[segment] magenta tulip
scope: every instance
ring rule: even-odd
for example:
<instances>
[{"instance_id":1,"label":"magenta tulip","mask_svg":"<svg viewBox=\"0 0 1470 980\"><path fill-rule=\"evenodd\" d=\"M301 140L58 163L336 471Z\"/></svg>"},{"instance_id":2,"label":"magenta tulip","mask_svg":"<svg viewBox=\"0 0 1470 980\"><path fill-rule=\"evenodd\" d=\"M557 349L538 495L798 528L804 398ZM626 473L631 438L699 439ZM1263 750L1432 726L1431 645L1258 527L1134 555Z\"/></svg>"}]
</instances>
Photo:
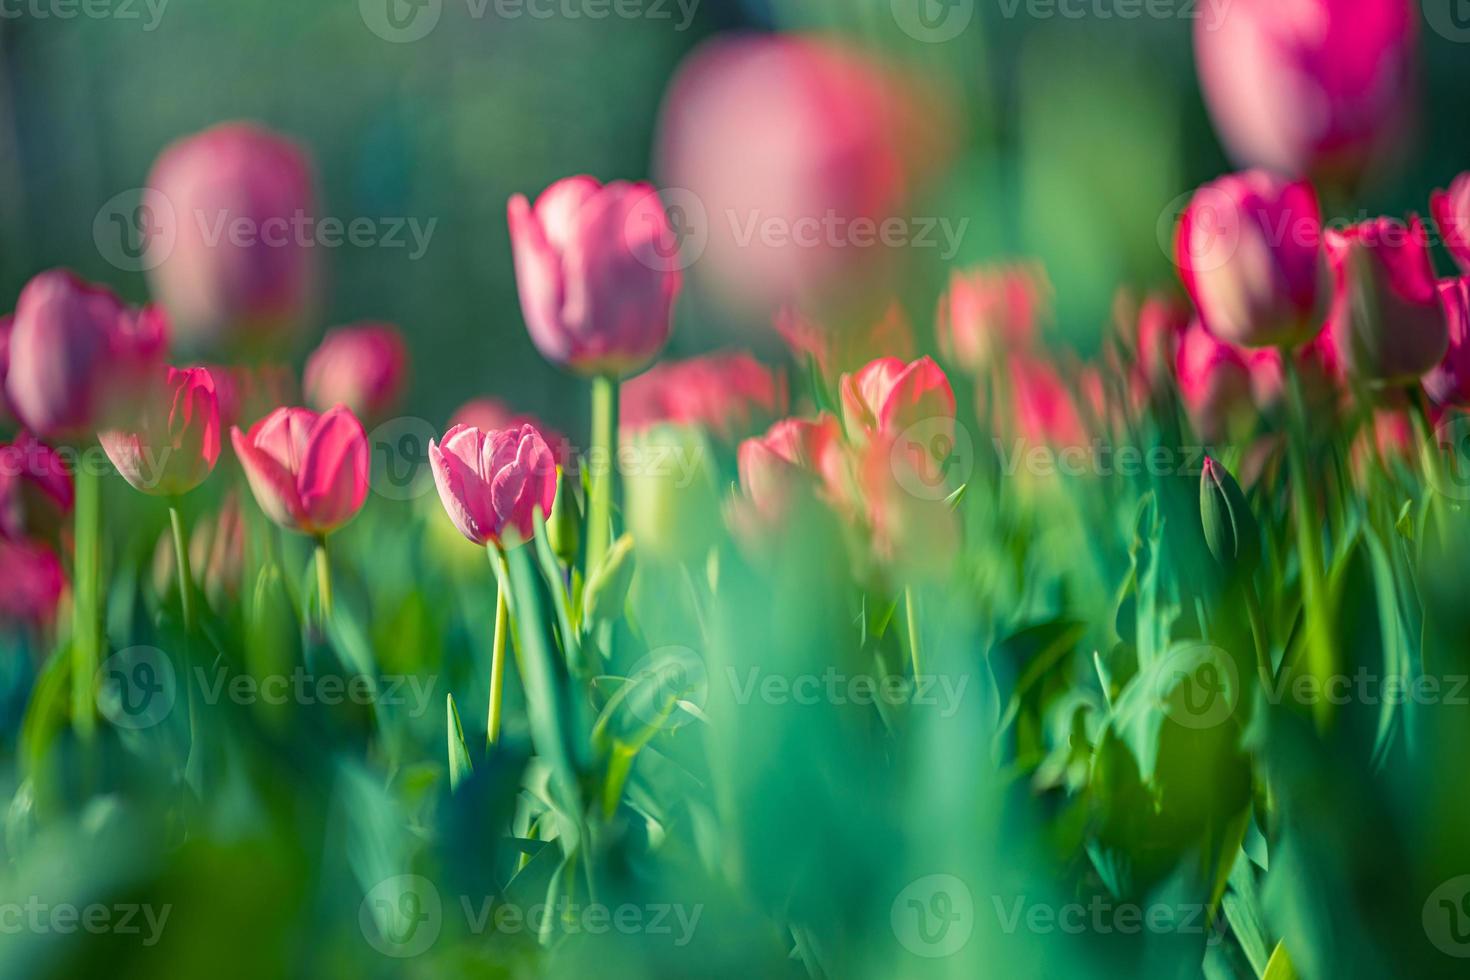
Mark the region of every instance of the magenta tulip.
<instances>
[{"instance_id":1,"label":"magenta tulip","mask_svg":"<svg viewBox=\"0 0 1470 980\"><path fill-rule=\"evenodd\" d=\"M1025 350L1030 346L1051 303L1051 286L1040 264L976 268L952 273L948 289L940 300L936 321L940 351L949 363L972 375L985 370L1007 351Z\"/></svg>"},{"instance_id":2,"label":"magenta tulip","mask_svg":"<svg viewBox=\"0 0 1470 980\"><path fill-rule=\"evenodd\" d=\"M1305 182L1290 183L1262 170L1254 170L1222 178L1199 189L1180 219L1175 257L1185 285L1205 327L1222 340L1244 347L1292 347L1307 341L1321 329L1326 292L1326 272L1322 254L1322 222L1316 194Z\"/></svg>"},{"instance_id":3,"label":"magenta tulip","mask_svg":"<svg viewBox=\"0 0 1470 980\"><path fill-rule=\"evenodd\" d=\"M1078 406L1074 385L1066 383L1049 359L1031 354L1013 354L1007 362L1007 379L1012 395L1014 424L1019 437L1034 444L1056 447L1079 447L1088 445L1090 437Z\"/></svg>"},{"instance_id":4,"label":"magenta tulip","mask_svg":"<svg viewBox=\"0 0 1470 980\"><path fill-rule=\"evenodd\" d=\"M716 353L679 361L664 361L625 383L620 390L620 418L624 432L637 432L662 422L699 426L724 440L732 440L759 426L764 426L787 409L787 391L784 377L745 353Z\"/></svg>"},{"instance_id":5,"label":"magenta tulip","mask_svg":"<svg viewBox=\"0 0 1470 980\"><path fill-rule=\"evenodd\" d=\"M1439 288L1446 315L1449 340L1448 350L1443 359L1424 377L1424 388L1433 400L1440 405L1470 406L1470 276L1442 281Z\"/></svg>"},{"instance_id":6,"label":"magenta tulip","mask_svg":"<svg viewBox=\"0 0 1470 980\"><path fill-rule=\"evenodd\" d=\"M162 152L152 168L144 201L151 219L144 256L151 290L168 311L183 341L195 348L270 351L286 346L311 312L316 286L317 231L312 166L306 153L290 140L253 124L232 121L176 141Z\"/></svg>"},{"instance_id":7,"label":"magenta tulip","mask_svg":"<svg viewBox=\"0 0 1470 980\"><path fill-rule=\"evenodd\" d=\"M500 548L513 547L532 538L534 513L550 514L557 490L557 469L551 450L533 426L523 425L519 428L487 432L468 426L455 426L445 434L442 444L430 443L429 452L431 467L444 508L457 529L470 541L481 546L492 544Z\"/></svg>"},{"instance_id":8,"label":"magenta tulip","mask_svg":"<svg viewBox=\"0 0 1470 980\"><path fill-rule=\"evenodd\" d=\"M1252 411L1252 374L1246 353L1221 340L1196 321L1183 333L1176 356L1176 377L1181 398L1194 429L1202 438L1214 442L1229 437L1235 421Z\"/></svg>"},{"instance_id":9,"label":"magenta tulip","mask_svg":"<svg viewBox=\"0 0 1470 980\"><path fill-rule=\"evenodd\" d=\"M839 384L844 422L849 436L858 445L876 439L887 441L897 437L907 428L932 419L942 420L952 426L956 410L956 400L948 379L936 363L927 356L907 364L896 358L878 358L856 373L843 376Z\"/></svg>"},{"instance_id":10,"label":"magenta tulip","mask_svg":"<svg viewBox=\"0 0 1470 980\"><path fill-rule=\"evenodd\" d=\"M0 316L0 425L14 424L16 414L9 404L6 380L9 372L10 352L10 339L14 322L13 315Z\"/></svg>"},{"instance_id":11,"label":"magenta tulip","mask_svg":"<svg viewBox=\"0 0 1470 980\"><path fill-rule=\"evenodd\" d=\"M408 381L409 357L406 345L398 329L390 324L369 323L332 329L308 359L303 373L303 389L307 402L320 411L342 403L370 424L390 416L399 404Z\"/></svg>"},{"instance_id":12,"label":"magenta tulip","mask_svg":"<svg viewBox=\"0 0 1470 980\"><path fill-rule=\"evenodd\" d=\"M1194 38L1200 81L1216 128L1239 165L1268 167L1287 174L1350 182L1400 147L1412 111L1419 8L1412 0L1294 0L1285 4L1271 0L1234 0L1219 11L1196 19Z\"/></svg>"},{"instance_id":13,"label":"magenta tulip","mask_svg":"<svg viewBox=\"0 0 1470 980\"><path fill-rule=\"evenodd\" d=\"M1449 191L1435 191L1431 201L1431 209L1442 240L1462 271L1470 274L1470 171L1458 176L1452 183Z\"/></svg>"},{"instance_id":14,"label":"magenta tulip","mask_svg":"<svg viewBox=\"0 0 1470 980\"><path fill-rule=\"evenodd\" d=\"M60 560L50 548L37 541L0 539L0 621L38 627L52 620L66 584Z\"/></svg>"},{"instance_id":15,"label":"magenta tulip","mask_svg":"<svg viewBox=\"0 0 1470 980\"><path fill-rule=\"evenodd\" d=\"M321 415L304 408L280 407L250 428L248 434L232 427L232 442L258 504L268 517L283 528L320 538L349 522L362 508L368 489L369 445L361 423L346 406L337 406Z\"/></svg>"},{"instance_id":16,"label":"magenta tulip","mask_svg":"<svg viewBox=\"0 0 1470 980\"><path fill-rule=\"evenodd\" d=\"M46 438L83 436L106 424L113 411L128 404L160 365L167 343L167 327L157 308L129 309L108 289L86 283L66 270L51 270L35 276L20 293L10 340L6 387L10 404L27 427Z\"/></svg>"},{"instance_id":17,"label":"magenta tulip","mask_svg":"<svg viewBox=\"0 0 1470 980\"><path fill-rule=\"evenodd\" d=\"M659 196L651 185L618 181L605 185L587 175L563 179L545 190L533 206L520 194L509 201L509 223L522 312L532 341L546 360L580 374L623 376L643 368L663 349L672 329L672 309L683 279L680 270L666 258L673 247L673 232Z\"/></svg>"},{"instance_id":18,"label":"magenta tulip","mask_svg":"<svg viewBox=\"0 0 1470 980\"><path fill-rule=\"evenodd\" d=\"M1327 233L1326 245L1334 277L1334 295L1329 324L1346 371L1367 381L1391 385L1415 382L1444 358L1449 342L1447 320L1429 252L1426 230L1418 217L1412 215L1408 225L1385 217Z\"/></svg>"},{"instance_id":19,"label":"magenta tulip","mask_svg":"<svg viewBox=\"0 0 1470 980\"><path fill-rule=\"evenodd\" d=\"M12 443L0 446L0 536L16 539L39 537L55 542L74 506L75 490L68 464L57 452L28 432L21 431Z\"/></svg>"},{"instance_id":20,"label":"magenta tulip","mask_svg":"<svg viewBox=\"0 0 1470 980\"><path fill-rule=\"evenodd\" d=\"M220 452L220 418L213 377L207 368L176 369L168 366L144 395L133 426L100 432L99 439L110 460L129 484L145 493L176 498L198 486L212 472Z\"/></svg>"}]
</instances>

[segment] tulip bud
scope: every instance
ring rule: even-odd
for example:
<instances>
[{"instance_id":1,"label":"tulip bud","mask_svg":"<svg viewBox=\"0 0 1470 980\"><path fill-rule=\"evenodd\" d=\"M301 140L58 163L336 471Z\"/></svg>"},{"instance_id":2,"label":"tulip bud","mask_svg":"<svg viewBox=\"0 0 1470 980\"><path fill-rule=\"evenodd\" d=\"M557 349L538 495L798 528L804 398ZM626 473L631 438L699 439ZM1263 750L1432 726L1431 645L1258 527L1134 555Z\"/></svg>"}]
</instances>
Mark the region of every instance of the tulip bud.
<instances>
[{"instance_id":1,"label":"tulip bud","mask_svg":"<svg viewBox=\"0 0 1470 980\"><path fill-rule=\"evenodd\" d=\"M1202 526L1208 548L1218 564L1228 576L1253 574L1260 561L1260 530L1236 480L1223 466L1208 456L1203 465L1200 496Z\"/></svg>"},{"instance_id":2,"label":"tulip bud","mask_svg":"<svg viewBox=\"0 0 1470 980\"><path fill-rule=\"evenodd\" d=\"M597 567L590 572L584 590L584 621L590 624L615 621L621 617L636 568L633 536L624 533L610 548Z\"/></svg>"},{"instance_id":3,"label":"tulip bud","mask_svg":"<svg viewBox=\"0 0 1470 980\"><path fill-rule=\"evenodd\" d=\"M1438 226L1441 238L1463 272L1470 274L1470 171L1460 175L1454 180L1448 192L1436 190L1431 201L1431 211Z\"/></svg>"},{"instance_id":4,"label":"tulip bud","mask_svg":"<svg viewBox=\"0 0 1470 980\"><path fill-rule=\"evenodd\" d=\"M712 533L719 520L719 509L707 440L699 430L690 426L659 425L627 438L619 451L619 463L624 484L624 508L627 528L638 542L640 553L672 561L702 557L710 544Z\"/></svg>"},{"instance_id":5,"label":"tulip bud","mask_svg":"<svg viewBox=\"0 0 1470 980\"><path fill-rule=\"evenodd\" d=\"M1040 264L980 268L952 273L948 290L940 300L936 321L939 346L947 362L972 375L977 375L988 368L1007 352L1028 349L1036 335L1041 318L1050 308L1052 289Z\"/></svg>"},{"instance_id":6,"label":"tulip bud","mask_svg":"<svg viewBox=\"0 0 1470 980\"><path fill-rule=\"evenodd\" d=\"M259 506L272 521L285 528L313 536L323 536L352 520L364 505L368 488L369 450L366 435L357 419L347 408L339 406L320 416L306 408L282 407L255 424L248 433L232 428L232 443Z\"/></svg>"},{"instance_id":7,"label":"tulip bud","mask_svg":"<svg viewBox=\"0 0 1470 980\"><path fill-rule=\"evenodd\" d=\"M580 544L580 528L582 517L575 493L574 480L563 468L558 467L556 495L550 515L547 519L547 533L553 553L565 564L570 565L575 562Z\"/></svg>"},{"instance_id":8,"label":"tulip bud","mask_svg":"<svg viewBox=\"0 0 1470 980\"><path fill-rule=\"evenodd\" d=\"M663 361L620 386L620 423L624 433L631 433L662 422L700 426L718 438L729 442L756 427L763 427L785 411L788 399L784 377L745 353L716 353L679 361Z\"/></svg>"},{"instance_id":9,"label":"tulip bud","mask_svg":"<svg viewBox=\"0 0 1470 980\"><path fill-rule=\"evenodd\" d=\"M212 472L220 453L220 423L213 378L208 368L175 369L169 366L144 395L142 407L132 424L124 428L99 432L99 439L110 460L129 484L145 493L169 497L179 496L197 487Z\"/></svg>"},{"instance_id":10,"label":"tulip bud","mask_svg":"<svg viewBox=\"0 0 1470 980\"><path fill-rule=\"evenodd\" d=\"M531 426L487 432L458 424L450 429L439 444L431 440L429 448L430 463L441 500L450 519L467 539L478 545L493 544L501 548L516 547L533 537L535 512L539 510L545 520L552 510L557 484L557 469L551 452L538 432Z\"/></svg>"},{"instance_id":11,"label":"tulip bud","mask_svg":"<svg viewBox=\"0 0 1470 980\"><path fill-rule=\"evenodd\" d=\"M899 436L906 428L932 419L945 420L951 425L956 413L955 396L946 375L932 359L926 356L908 364L891 357L879 358L855 373L843 376L839 384L844 422L850 439L860 445L879 437L889 439Z\"/></svg>"},{"instance_id":12,"label":"tulip bud","mask_svg":"<svg viewBox=\"0 0 1470 980\"><path fill-rule=\"evenodd\" d=\"M308 359L303 374L303 388L307 401L320 412L338 404L344 404L370 425L392 415L402 397L408 381L408 352L400 331L390 324L369 323L332 329Z\"/></svg>"}]
</instances>

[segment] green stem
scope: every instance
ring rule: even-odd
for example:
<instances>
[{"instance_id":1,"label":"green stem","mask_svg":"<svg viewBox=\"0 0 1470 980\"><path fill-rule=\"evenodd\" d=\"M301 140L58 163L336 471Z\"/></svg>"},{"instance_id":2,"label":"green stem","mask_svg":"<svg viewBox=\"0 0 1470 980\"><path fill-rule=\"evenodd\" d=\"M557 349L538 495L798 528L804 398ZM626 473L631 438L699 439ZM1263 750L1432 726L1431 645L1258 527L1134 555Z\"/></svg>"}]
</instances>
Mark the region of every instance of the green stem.
<instances>
[{"instance_id":1,"label":"green stem","mask_svg":"<svg viewBox=\"0 0 1470 980\"><path fill-rule=\"evenodd\" d=\"M906 621L913 674L916 679L921 675L921 649L917 602L914 588L911 584L905 590Z\"/></svg>"},{"instance_id":2,"label":"green stem","mask_svg":"<svg viewBox=\"0 0 1470 980\"><path fill-rule=\"evenodd\" d=\"M101 515L101 491L100 476L87 461L88 453L83 453L75 482L74 541L74 590L72 644L72 716L78 734L85 740L92 738L96 725L94 680L99 664L100 632L99 546Z\"/></svg>"},{"instance_id":3,"label":"green stem","mask_svg":"<svg viewBox=\"0 0 1470 980\"><path fill-rule=\"evenodd\" d=\"M1244 583L1244 593L1254 641L1259 675L1264 689L1269 693L1274 684L1274 673L1270 651L1267 641L1267 628L1258 593L1253 581L1247 577Z\"/></svg>"},{"instance_id":4,"label":"green stem","mask_svg":"<svg viewBox=\"0 0 1470 980\"><path fill-rule=\"evenodd\" d=\"M1420 442L1420 450L1426 475L1431 485L1431 491L1441 492L1445 486L1440 449L1429 414L1428 397L1422 386L1416 386L1415 391L1410 395L1411 413Z\"/></svg>"},{"instance_id":5,"label":"green stem","mask_svg":"<svg viewBox=\"0 0 1470 980\"><path fill-rule=\"evenodd\" d=\"M618 383L615 377L606 374L592 380L592 438L591 457L594 467L591 477L588 519L586 574L598 567L611 542L611 520L617 445L616 440L618 408Z\"/></svg>"},{"instance_id":6,"label":"green stem","mask_svg":"<svg viewBox=\"0 0 1470 980\"><path fill-rule=\"evenodd\" d=\"M316 538L315 561L320 607L322 630L324 634L332 616L333 600L331 576L325 536Z\"/></svg>"},{"instance_id":7,"label":"green stem","mask_svg":"<svg viewBox=\"0 0 1470 980\"><path fill-rule=\"evenodd\" d=\"M176 570L182 615L184 652L183 661L190 734L190 750L185 771L190 784L200 793L202 785L203 747L201 743L201 725L189 675L195 667L194 648L195 615L194 598L194 586L186 533L181 513L177 502L170 501L169 512L175 554Z\"/></svg>"},{"instance_id":8,"label":"green stem","mask_svg":"<svg viewBox=\"0 0 1470 980\"><path fill-rule=\"evenodd\" d=\"M1306 615L1306 633L1305 640L1308 663L1314 676L1325 678L1332 674L1335 660L1331 638L1331 625L1326 615L1326 586L1321 547L1321 534L1309 488L1310 473L1307 458L1306 437L1308 422L1304 392L1294 358L1288 353L1283 359L1291 412L1288 436L1288 451L1291 467L1290 481L1293 493L1297 543L1301 566L1303 599ZM1317 721L1323 728L1330 719L1332 706L1323 698L1318 702Z\"/></svg>"},{"instance_id":9,"label":"green stem","mask_svg":"<svg viewBox=\"0 0 1470 980\"><path fill-rule=\"evenodd\" d=\"M170 503L169 511L175 554L183 623L186 637L192 637L194 627L193 582L187 539L180 511L176 503Z\"/></svg>"},{"instance_id":10,"label":"green stem","mask_svg":"<svg viewBox=\"0 0 1470 980\"><path fill-rule=\"evenodd\" d=\"M501 725L506 639L508 620L507 594L509 586L509 576L503 552L495 545L487 549L497 580L497 596L492 656L487 728L487 749L495 745L499 740Z\"/></svg>"}]
</instances>

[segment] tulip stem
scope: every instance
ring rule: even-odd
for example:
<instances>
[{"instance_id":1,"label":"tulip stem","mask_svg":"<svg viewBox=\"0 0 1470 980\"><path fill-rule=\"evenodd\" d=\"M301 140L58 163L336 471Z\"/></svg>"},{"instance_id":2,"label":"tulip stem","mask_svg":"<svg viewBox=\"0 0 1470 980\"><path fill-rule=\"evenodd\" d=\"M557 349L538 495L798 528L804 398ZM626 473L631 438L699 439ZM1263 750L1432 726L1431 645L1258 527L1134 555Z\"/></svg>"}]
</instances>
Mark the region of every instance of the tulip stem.
<instances>
[{"instance_id":1,"label":"tulip stem","mask_svg":"<svg viewBox=\"0 0 1470 980\"><path fill-rule=\"evenodd\" d=\"M73 606L72 655L72 716L78 734L85 740L90 739L96 727L94 682L99 663L99 599L100 475L88 461L88 454L83 452L75 481L74 542L74 562L75 596Z\"/></svg>"},{"instance_id":2,"label":"tulip stem","mask_svg":"<svg viewBox=\"0 0 1470 980\"><path fill-rule=\"evenodd\" d=\"M914 588L911 584L905 588L906 621L913 674L916 681L920 676L921 672L921 650L918 605Z\"/></svg>"},{"instance_id":3,"label":"tulip stem","mask_svg":"<svg viewBox=\"0 0 1470 980\"><path fill-rule=\"evenodd\" d=\"M1304 642L1311 673L1320 678L1332 674L1335 659L1330 635L1332 627L1326 615L1326 586L1321 551L1321 531L1316 519L1308 483L1309 477L1306 443L1308 421L1304 393L1294 357L1289 354L1282 357L1291 412L1288 436L1288 451L1291 467L1290 480L1293 492L1298 553L1300 559L1306 632ZM1323 700L1317 711L1317 723L1324 728L1331 715L1331 706Z\"/></svg>"},{"instance_id":4,"label":"tulip stem","mask_svg":"<svg viewBox=\"0 0 1470 980\"><path fill-rule=\"evenodd\" d=\"M1422 386L1416 386L1416 390L1410 398L1412 415L1418 437L1421 443L1420 450L1427 477L1430 482L1432 490L1440 490L1445 486L1440 449L1432 423L1427 395Z\"/></svg>"},{"instance_id":5,"label":"tulip stem","mask_svg":"<svg viewBox=\"0 0 1470 980\"><path fill-rule=\"evenodd\" d=\"M497 546L491 545L487 550L492 566L496 573L497 595L492 654L490 686L487 727L487 750L499 742L501 722L508 610L507 595L509 584L509 575L504 554Z\"/></svg>"},{"instance_id":6,"label":"tulip stem","mask_svg":"<svg viewBox=\"0 0 1470 980\"><path fill-rule=\"evenodd\" d=\"M322 629L324 634L332 615L333 599L331 575L325 535L316 538L315 560Z\"/></svg>"},{"instance_id":7,"label":"tulip stem","mask_svg":"<svg viewBox=\"0 0 1470 980\"><path fill-rule=\"evenodd\" d=\"M585 575L590 575L600 564L610 545L618 405L618 382L612 375L603 375L592 379L592 443L590 459L592 466L588 512L588 525Z\"/></svg>"},{"instance_id":8,"label":"tulip stem","mask_svg":"<svg viewBox=\"0 0 1470 980\"><path fill-rule=\"evenodd\" d=\"M202 783L199 771L203 763L203 754L200 738L201 728L191 684L186 680L195 666L193 653L195 618L192 572L186 534L182 514L176 501L170 501L169 512L175 555L177 578L183 626L183 659L190 734L190 750L185 770L186 776L197 792L201 790Z\"/></svg>"},{"instance_id":9,"label":"tulip stem","mask_svg":"<svg viewBox=\"0 0 1470 980\"><path fill-rule=\"evenodd\" d=\"M1274 684L1274 672L1270 650L1267 641L1267 628L1257 589L1253 580L1247 575L1243 584L1246 604L1255 647L1258 670L1265 691L1269 693Z\"/></svg>"}]
</instances>

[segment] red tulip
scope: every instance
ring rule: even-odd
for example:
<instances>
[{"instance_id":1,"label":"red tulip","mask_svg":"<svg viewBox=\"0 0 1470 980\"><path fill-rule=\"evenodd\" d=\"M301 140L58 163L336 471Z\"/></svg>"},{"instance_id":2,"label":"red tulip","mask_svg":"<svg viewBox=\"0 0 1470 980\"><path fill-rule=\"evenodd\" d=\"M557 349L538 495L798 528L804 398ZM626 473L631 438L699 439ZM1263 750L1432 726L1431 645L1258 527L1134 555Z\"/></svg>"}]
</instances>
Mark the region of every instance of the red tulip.
<instances>
[{"instance_id":1,"label":"red tulip","mask_svg":"<svg viewBox=\"0 0 1470 980\"><path fill-rule=\"evenodd\" d=\"M468 540L478 545L494 544L498 547L511 547L530 539L534 529L533 516L538 509L544 517L551 513L557 490L556 464L549 448L534 427L525 424L519 428L487 432L467 426L455 426L445 434L442 444L430 443L429 452L431 466L442 503L452 522Z\"/></svg>"},{"instance_id":2,"label":"red tulip","mask_svg":"<svg viewBox=\"0 0 1470 980\"><path fill-rule=\"evenodd\" d=\"M390 324L367 323L331 330L307 360L303 376L303 391L309 404L322 411L336 404L343 404L369 423L387 418L396 409L407 385L409 365L408 349L398 329Z\"/></svg>"},{"instance_id":3,"label":"red tulip","mask_svg":"<svg viewBox=\"0 0 1470 980\"><path fill-rule=\"evenodd\" d=\"M68 464L50 447L23 430L10 445L0 445L0 535L16 540L29 537L56 539L74 505L74 486Z\"/></svg>"},{"instance_id":4,"label":"red tulip","mask_svg":"<svg viewBox=\"0 0 1470 980\"><path fill-rule=\"evenodd\" d=\"M1216 442L1228 436L1234 420L1249 412L1252 405L1252 376L1246 353L1220 340L1196 321L1188 328L1181 341L1176 360L1176 373L1181 399L1195 431L1207 441Z\"/></svg>"},{"instance_id":5,"label":"red tulip","mask_svg":"<svg viewBox=\"0 0 1470 980\"><path fill-rule=\"evenodd\" d=\"M978 374L994 363L997 353L1029 348L1051 303L1051 286L1040 264L975 268L951 273L949 288L940 301L937 313L937 327L940 350L948 362L971 374Z\"/></svg>"},{"instance_id":6,"label":"red tulip","mask_svg":"<svg viewBox=\"0 0 1470 980\"><path fill-rule=\"evenodd\" d=\"M519 430L524 424L532 426L551 450L558 466L566 467L576 454L576 449L569 438L533 415L513 411L509 406L499 399L489 397L474 398L461 406L452 414L449 424L451 428L459 426L476 428L484 432L505 429Z\"/></svg>"},{"instance_id":7,"label":"red tulip","mask_svg":"<svg viewBox=\"0 0 1470 980\"><path fill-rule=\"evenodd\" d=\"M1408 226L1390 218L1380 218L1327 234L1326 244L1334 276L1334 298L1329 324L1346 371L1368 381L1386 384L1414 383L1443 359L1449 344L1447 321L1429 253L1426 230L1417 216L1412 216Z\"/></svg>"},{"instance_id":8,"label":"red tulip","mask_svg":"<svg viewBox=\"0 0 1470 980\"><path fill-rule=\"evenodd\" d=\"M101 431L98 438L108 456L125 480L137 489L157 496L176 497L196 488L212 472L220 453L220 422L212 373L206 368L168 369L145 391L136 424L128 428Z\"/></svg>"},{"instance_id":9,"label":"red tulip","mask_svg":"<svg viewBox=\"0 0 1470 980\"><path fill-rule=\"evenodd\" d=\"M1206 328L1221 339L1243 347L1295 346L1313 337L1321 328L1326 278L1321 251L1322 219L1315 192L1306 182L1290 183L1258 169L1222 178L1198 190L1180 220L1175 255L1184 283Z\"/></svg>"},{"instance_id":10,"label":"red tulip","mask_svg":"<svg viewBox=\"0 0 1470 980\"><path fill-rule=\"evenodd\" d=\"M738 465L741 487L760 515L774 521L786 513L794 496L804 488L815 492L830 503L845 507L851 499L839 424L833 416L824 413L815 420L789 418L775 423L763 436L742 441L738 454Z\"/></svg>"},{"instance_id":11,"label":"red tulip","mask_svg":"<svg viewBox=\"0 0 1470 980\"><path fill-rule=\"evenodd\" d=\"M0 538L0 621L30 625L42 625L52 619L66 584L61 564L54 552L39 542Z\"/></svg>"},{"instance_id":12,"label":"red tulip","mask_svg":"<svg viewBox=\"0 0 1470 980\"><path fill-rule=\"evenodd\" d=\"M774 318L774 327L798 359L811 358L824 378L851 371L879 357L895 357L908 362L916 356L912 328L904 311L897 303L891 303L877 320L835 325L818 322L791 306L783 307Z\"/></svg>"},{"instance_id":13,"label":"red tulip","mask_svg":"<svg viewBox=\"0 0 1470 980\"><path fill-rule=\"evenodd\" d=\"M286 345L308 317L315 298L318 247L312 169L308 155L294 143L262 127L232 121L176 141L162 152L149 173L146 200L151 222L144 259L152 292L164 304L184 341L193 347L259 350L274 350Z\"/></svg>"},{"instance_id":14,"label":"red tulip","mask_svg":"<svg viewBox=\"0 0 1470 980\"><path fill-rule=\"evenodd\" d=\"M1227 148L1240 165L1269 167L1287 174L1350 181L1400 147L1413 105L1419 5L1405 0L1233 0L1218 14L1197 19L1195 29L1196 60L1207 105Z\"/></svg>"},{"instance_id":15,"label":"red tulip","mask_svg":"<svg viewBox=\"0 0 1470 980\"><path fill-rule=\"evenodd\" d=\"M617 181L604 186L590 176L562 179L543 192L533 207L522 194L509 201L509 223L521 306L530 337L545 359L582 375L626 375L641 369L663 349L672 329L672 309L683 279L680 270L666 258L673 246L673 232L659 196L650 184Z\"/></svg>"},{"instance_id":16,"label":"red tulip","mask_svg":"<svg viewBox=\"0 0 1470 980\"><path fill-rule=\"evenodd\" d=\"M784 377L745 353L718 353L683 360L662 362L620 386L620 420L624 431L633 432L664 422L699 426L728 441L766 423L787 409L787 392Z\"/></svg>"},{"instance_id":17,"label":"red tulip","mask_svg":"<svg viewBox=\"0 0 1470 980\"><path fill-rule=\"evenodd\" d=\"M1439 288L1447 319L1449 346L1445 358L1424 377L1424 389L1437 404L1463 406L1470 405L1470 276L1442 281Z\"/></svg>"},{"instance_id":18,"label":"red tulip","mask_svg":"<svg viewBox=\"0 0 1470 980\"><path fill-rule=\"evenodd\" d=\"M1460 174L1454 181L1448 192L1436 191L1431 198L1431 210L1443 241L1463 272L1470 273L1470 172Z\"/></svg>"},{"instance_id":19,"label":"red tulip","mask_svg":"<svg viewBox=\"0 0 1470 980\"><path fill-rule=\"evenodd\" d=\"M20 293L9 345L10 365L5 381L10 403L26 426L46 438L85 435L102 426L119 406L126 406L162 361L167 331L161 312L151 307L139 311L127 308L110 290L84 282L66 270L52 270L35 276Z\"/></svg>"},{"instance_id":20,"label":"red tulip","mask_svg":"<svg viewBox=\"0 0 1470 980\"><path fill-rule=\"evenodd\" d=\"M894 357L879 358L854 374L843 375L839 385L844 421L849 437L859 444L882 437L886 441L897 437L907 428L931 419L945 420L952 426L956 410L955 396L945 374L933 360L926 356L907 364Z\"/></svg>"},{"instance_id":21,"label":"red tulip","mask_svg":"<svg viewBox=\"0 0 1470 980\"><path fill-rule=\"evenodd\" d=\"M321 415L304 408L280 407L250 428L248 434L232 427L232 442L259 506L272 521L288 529L321 538L355 518L365 501L368 487L369 451L367 437L358 419L345 406L337 406Z\"/></svg>"}]
</instances>

